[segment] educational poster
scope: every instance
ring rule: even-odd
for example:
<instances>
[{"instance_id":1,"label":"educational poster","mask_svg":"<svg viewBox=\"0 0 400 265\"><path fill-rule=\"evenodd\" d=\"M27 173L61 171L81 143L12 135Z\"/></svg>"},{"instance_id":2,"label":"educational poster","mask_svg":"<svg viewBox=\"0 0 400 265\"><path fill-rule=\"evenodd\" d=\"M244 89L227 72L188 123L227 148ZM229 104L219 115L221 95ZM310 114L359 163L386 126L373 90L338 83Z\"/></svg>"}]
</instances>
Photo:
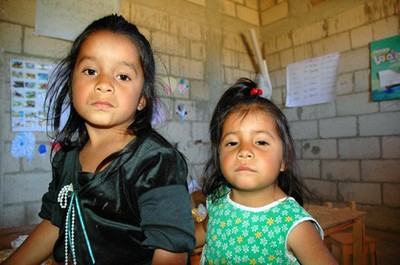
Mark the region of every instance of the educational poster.
<instances>
[{"instance_id":1,"label":"educational poster","mask_svg":"<svg viewBox=\"0 0 400 265\"><path fill-rule=\"evenodd\" d=\"M83 1L79 0L36 0L36 9L35 32L38 35L58 38L72 41L93 21L106 15L113 14L111 13L119 14L120 8L120 0L87 0Z\"/></svg>"},{"instance_id":2,"label":"educational poster","mask_svg":"<svg viewBox=\"0 0 400 265\"><path fill-rule=\"evenodd\" d=\"M400 99L400 36L393 37L370 43L371 61L371 95L372 101L377 101L395 99Z\"/></svg>"},{"instance_id":3,"label":"educational poster","mask_svg":"<svg viewBox=\"0 0 400 265\"><path fill-rule=\"evenodd\" d=\"M298 62L287 66L287 86L286 107L294 107L317 104L325 103L333 101L336 96L336 85L339 60L339 53L335 53Z\"/></svg>"},{"instance_id":4,"label":"educational poster","mask_svg":"<svg viewBox=\"0 0 400 265\"><path fill-rule=\"evenodd\" d=\"M19 132L26 131L30 132L39 131L46 131L46 116L43 106L47 88L47 84L52 65L13 59L10 63L11 110L11 126L13 132Z\"/></svg>"}]
</instances>

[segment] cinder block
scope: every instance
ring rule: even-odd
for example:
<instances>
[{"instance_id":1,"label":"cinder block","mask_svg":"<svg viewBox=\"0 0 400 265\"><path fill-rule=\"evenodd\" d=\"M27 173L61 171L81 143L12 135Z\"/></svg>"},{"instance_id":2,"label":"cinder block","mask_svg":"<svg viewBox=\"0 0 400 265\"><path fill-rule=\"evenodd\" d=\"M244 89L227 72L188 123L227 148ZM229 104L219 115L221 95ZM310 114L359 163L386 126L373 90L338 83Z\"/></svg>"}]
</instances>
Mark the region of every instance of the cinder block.
<instances>
[{"instance_id":1,"label":"cinder block","mask_svg":"<svg viewBox=\"0 0 400 265\"><path fill-rule=\"evenodd\" d=\"M149 7L142 5L136 4L131 2L131 21L135 23L135 25L140 26L144 26L154 30L158 30L162 31L167 32L170 24L169 17L165 12L157 11L159 10Z\"/></svg>"},{"instance_id":2,"label":"cinder block","mask_svg":"<svg viewBox=\"0 0 400 265\"><path fill-rule=\"evenodd\" d=\"M286 71L285 69L281 69L279 54L277 53L273 54L271 54L264 58L266 60L268 68L269 73L270 72L275 70L284 71L285 76L285 85L286 83Z\"/></svg>"},{"instance_id":3,"label":"cinder block","mask_svg":"<svg viewBox=\"0 0 400 265\"><path fill-rule=\"evenodd\" d=\"M359 161L353 160L349 160L345 161L341 160L323 160L321 163L321 170L322 174L321 175L322 179L326 179L332 181L354 181L352 182L360 181L360 165Z\"/></svg>"},{"instance_id":4,"label":"cinder block","mask_svg":"<svg viewBox=\"0 0 400 265\"><path fill-rule=\"evenodd\" d=\"M398 15L396 15L389 18L381 19L383 20L378 21L372 25L373 29L373 40L378 40L398 35Z\"/></svg>"},{"instance_id":5,"label":"cinder block","mask_svg":"<svg viewBox=\"0 0 400 265\"><path fill-rule=\"evenodd\" d=\"M193 78L201 80L205 79L204 78L204 62L200 61L192 60L185 58L181 57L171 56L170 59L171 75L176 76L183 78Z\"/></svg>"},{"instance_id":6,"label":"cinder block","mask_svg":"<svg viewBox=\"0 0 400 265\"><path fill-rule=\"evenodd\" d=\"M399 160L362 160L361 163L361 171L362 175L361 176L363 181L378 182L382 183L387 182L393 182L400 183L400 165Z\"/></svg>"},{"instance_id":7,"label":"cinder block","mask_svg":"<svg viewBox=\"0 0 400 265\"><path fill-rule=\"evenodd\" d=\"M357 121L356 117L352 116L347 116L349 117L341 117L335 118L323 119L319 121L319 128L320 136L323 138L330 138L349 137L353 137L357 135Z\"/></svg>"},{"instance_id":8,"label":"cinder block","mask_svg":"<svg viewBox=\"0 0 400 265\"><path fill-rule=\"evenodd\" d=\"M289 7L287 2L282 2L266 10L261 13L261 25L264 26L270 24L274 22L282 19L288 16L289 14Z\"/></svg>"},{"instance_id":9,"label":"cinder block","mask_svg":"<svg viewBox=\"0 0 400 265\"><path fill-rule=\"evenodd\" d=\"M184 27L184 34L183 36L193 41L204 41L202 30L202 25L198 23L193 21L189 21L183 18L181 22ZM182 36L182 32L179 32L178 36Z\"/></svg>"},{"instance_id":10,"label":"cinder block","mask_svg":"<svg viewBox=\"0 0 400 265\"><path fill-rule=\"evenodd\" d=\"M317 119L333 117L336 115L335 106L334 102L329 103L321 104L320 104L301 107L294 108L297 112L297 114L301 120L313 120Z\"/></svg>"},{"instance_id":11,"label":"cinder block","mask_svg":"<svg viewBox=\"0 0 400 265\"><path fill-rule=\"evenodd\" d=\"M336 94L339 95L347 95L352 93L354 89L353 74L351 71L350 73L346 73L338 75L337 83L337 87Z\"/></svg>"},{"instance_id":12,"label":"cinder block","mask_svg":"<svg viewBox=\"0 0 400 265\"><path fill-rule=\"evenodd\" d=\"M344 182L340 182L338 188L338 192L340 201L349 201L354 200L361 204L378 205L382 205L382 200L381 185L378 183L366 183ZM375 196L371 196L372 193Z\"/></svg>"},{"instance_id":13,"label":"cinder block","mask_svg":"<svg viewBox=\"0 0 400 265\"><path fill-rule=\"evenodd\" d=\"M271 8L276 4L276 0L262 0L264 1L259 1L260 5L261 12L262 11L263 11L267 9Z\"/></svg>"},{"instance_id":14,"label":"cinder block","mask_svg":"<svg viewBox=\"0 0 400 265\"><path fill-rule=\"evenodd\" d=\"M370 93L358 93L356 94L347 95L343 96L338 96L336 99L337 116L360 115L378 112L379 106L377 102L370 102Z\"/></svg>"},{"instance_id":15,"label":"cinder block","mask_svg":"<svg viewBox=\"0 0 400 265\"><path fill-rule=\"evenodd\" d=\"M386 205L390 207L395 207L399 208L400 206L400 199L399 201L400 195L400 183L395 184L391 184L387 183L389 184L383 184L383 201L384 205Z\"/></svg>"},{"instance_id":16,"label":"cinder block","mask_svg":"<svg viewBox=\"0 0 400 265\"><path fill-rule=\"evenodd\" d=\"M39 211L40 213L42 202L40 201L38 202L36 202L26 203L25 207L26 217L26 224L31 225L39 224L42 220L38 215Z\"/></svg>"},{"instance_id":17,"label":"cinder block","mask_svg":"<svg viewBox=\"0 0 400 265\"><path fill-rule=\"evenodd\" d=\"M309 140L303 141L302 146L302 156L303 158L312 159L318 159L316 158L325 159L334 159L338 157L337 146L336 140L334 139L327 139L325 140Z\"/></svg>"},{"instance_id":18,"label":"cinder block","mask_svg":"<svg viewBox=\"0 0 400 265\"><path fill-rule=\"evenodd\" d=\"M341 73L345 73L353 71L369 69L370 61L369 52L369 48L367 47L361 47L361 48L349 51L345 50L346 52L343 51L340 55L339 68L338 72Z\"/></svg>"},{"instance_id":19,"label":"cinder block","mask_svg":"<svg viewBox=\"0 0 400 265\"><path fill-rule=\"evenodd\" d=\"M169 122L165 124L163 124L165 125L157 130L167 139L172 143L174 144L179 143L185 143L192 140L191 131L191 125L189 122L185 122L181 123L182 122L178 121L178 117L175 117L174 121Z\"/></svg>"},{"instance_id":20,"label":"cinder block","mask_svg":"<svg viewBox=\"0 0 400 265\"><path fill-rule=\"evenodd\" d=\"M250 36L248 32L245 33L245 37L247 41L247 44L244 42L242 36L236 33L224 32L222 34L222 48L239 52L246 52L249 47L254 55L254 52L251 40L250 41Z\"/></svg>"},{"instance_id":21,"label":"cinder block","mask_svg":"<svg viewBox=\"0 0 400 265\"><path fill-rule=\"evenodd\" d=\"M238 63L239 61L237 52L231 50L225 49L223 49L222 52L222 63L224 66L235 67L235 68L238 67Z\"/></svg>"},{"instance_id":22,"label":"cinder block","mask_svg":"<svg viewBox=\"0 0 400 265\"><path fill-rule=\"evenodd\" d=\"M206 0L185 0L187 1L204 7L206 6Z\"/></svg>"},{"instance_id":23,"label":"cinder block","mask_svg":"<svg viewBox=\"0 0 400 265\"><path fill-rule=\"evenodd\" d=\"M335 102L328 102L330 103L320 104L317 107L317 116L319 119L324 118L334 117L336 114L336 107Z\"/></svg>"},{"instance_id":24,"label":"cinder block","mask_svg":"<svg viewBox=\"0 0 400 265\"><path fill-rule=\"evenodd\" d=\"M381 113L365 115L359 117L359 124L360 136L372 136L377 135L375 136L384 135L400 135L400 112L393 112L391 113Z\"/></svg>"},{"instance_id":25,"label":"cinder block","mask_svg":"<svg viewBox=\"0 0 400 265\"><path fill-rule=\"evenodd\" d=\"M385 136L387 137L382 137L382 158L389 159L399 159L400 157L400 136Z\"/></svg>"},{"instance_id":26,"label":"cinder block","mask_svg":"<svg viewBox=\"0 0 400 265\"><path fill-rule=\"evenodd\" d=\"M319 40L316 41L312 43L313 53L315 57L321 56L332 53L339 52L341 53L340 60L341 62L342 58L342 53L351 49L349 33L345 32L340 34L329 37Z\"/></svg>"},{"instance_id":27,"label":"cinder block","mask_svg":"<svg viewBox=\"0 0 400 265\"><path fill-rule=\"evenodd\" d=\"M205 53L206 55L204 43L195 41L191 41L190 44L190 58L193 59L203 61L205 60Z\"/></svg>"},{"instance_id":28,"label":"cinder block","mask_svg":"<svg viewBox=\"0 0 400 265\"><path fill-rule=\"evenodd\" d=\"M13 204L11 205L3 205L3 210L4 215L3 220L1 225L0 223L0 227L14 227L18 226L27 225L26 223L25 216L25 208L23 204Z\"/></svg>"},{"instance_id":29,"label":"cinder block","mask_svg":"<svg viewBox=\"0 0 400 265\"><path fill-rule=\"evenodd\" d=\"M9 174L18 173L22 168L21 162L21 158L18 158L11 156L11 142L8 142L8 141L3 143L4 152L2 152L2 173L5 174Z\"/></svg>"},{"instance_id":30,"label":"cinder block","mask_svg":"<svg viewBox=\"0 0 400 265\"><path fill-rule=\"evenodd\" d=\"M358 27L362 25L368 24L369 18L365 11L365 4L361 4L353 8L348 9L340 13L336 16L327 20L328 22L328 29L329 35L331 35L350 30Z\"/></svg>"},{"instance_id":31,"label":"cinder block","mask_svg":"<svg viewBox=\"0 0 400 265\"><path fill-rule=\"evenodd\" d=\"M8 23L0 23L0 52L22 53L22 27L19 25L12 24Z\"/></svg>"},{"instance_id":32,"label":"cinder block","mask_svg":"<svg viewBox=\"0 0 400 265\"><path fill-rule=\"evenodd\" d=\"M293 30L292 33L293 44L294 46L303 45L307 43L322 39L322 38L326 37L327 33L324 28L324 21L319 21L312 24L307 24L306 26Z\"/></svg>"},{"instance_id":33,"label":"cinder block","mask_svg":"<svg viewBox=\"0 0 400 265\"><path fill-rule=\"evenodd\" d=\"M280 54L281 61L281 65L282 67L286 67L289 63L290 64L294 63L294 58L293 49L289 49L282 51Z\"/></svg>"},{"instance_id":34,"label":"cinder block","mask_svg":"<svg viewBox=\"0 0 400 265\"><path fill-rule=\"evenodd\" d=\"M294 139L314 139L318 138L318 128L317 121L294 121L290 123L291 132Z\"/></svg>"},{"instance_id":35,"label":"cinder block","mask_svg":"<svg viewBox=\"0 0 400 265\"><path fill-rule=\"evenodd\" d=\"M354 76L355 92L369 92L370 90L370 78L371 78L369 69L365 69L367 70L363 70L354 72Z\"/></svg>"},{"instance_id":36,"label":"cinder block","mask_svg":"<svg viewBox=\"0 0 400 265\"><path fill-rule=\"evenodd\" d=\"M188 142L188 143L181 145L180 144L180 149L182 152L187 158L190 163L196 164L205 163L209 157L208 152L209 148L209 144L206 144L198 142Z\"/></svg>"},{"instance_id":37,"label":"cinder block","mask_svg":"<svg viewBox=\"0 0 400 265\"><path fill-rule=\"evenodd\" d=\"M219 2L218 0L219 6L219 12L223 13L224 14L229 16L236 17L236 5L234 3L227 0L220 0Z\"/></svg>"},{"instance_id":38,"label":"cinder block","mask_svg":"<svg viewBox=\"0 0 400 265\"><path fill-rule=\"evenodd\" d=\"M339 139L338 144L339 155L340 159L375 159L380 158L380 145L378 137L365 137L363 138Z\"/></svg>"},{"instance_id":39,"label":"cinder block","mask_svg":"<svg viewBox=\"0 0 400 265\"><path fill-rule=\"evenodd\" d=\"M15 204L24 202L37 201L41 201L42 196L47 190L52 177L50 172L36 172L34 173L22 172L17 174L5 174L3 177L3 181L4 187L8 187L5 189L3 189L4 204Z\"/></svg>"},{"instance_id":40,"label":"cinder block","mask_svg":"<svg viewBox=\"0 0 400 265\"><path fill-rule=\"evenodd\" d=\"M283 109L282 110L284 114L285 114L286 118L289 122L289 123L293 121L297 121L301 119L301 116L299 115L298 108L285 108Z\"/></svg>"},{"instance_id":41,"label":"cinder block","mask_svg":"<svg viewBox=\"0 0 400 265\"><path fill-rule=\"evenodd\" d=\"M382 112L383 112L400 111L400 100L387 100L389 101L384 101L380 102L380 107Z\"/></svg>"},{"instance_id":42,"label":"cinder block","mask_svg":"<svg viewBox=\"0 0 400 265\"><path fill-rule=\"evenodd\" d=\"M350 31L351 41L352 48L357 48L363 46L367 46L373 39L373 30L371 25L367 25L362 27L361 27Z\"/></svg>"},{"instance_id":43,"label":"cinder block","mask_svg":"<svg viewBox=\"0 0 400 265\"><path fill-rule=\"evenodd\" d=\"M23 47L24 53L32 55L42 56L56 58L62 58L66 56L69 50L71 43L68 41L45 37L36 36L34 33L33 28L25 28L24 35L24 40Z\"/></svg>"},{"instance_id":44,"label":"cinder block","mask_svg":"<svg viewBox=\"0 0 400 265\"><path fill-rule=\"evenodd\" d=\"M237 15L238 18L242 20L252 24L258 26L260 25L260 21L259 14L257 11L244 6L238 5L236 5Z\"/></svg>"},{"instance_id":45,"label":"cinder block","mask_svg":"<svg viewBox=\"0 0 400 265\"><path fill-rule=\"evenodd\" d=\"M320 175L320 160L318 159L298 159L299 172L299 176L304 179L304 178L311 179L319 179Z\"/></svg>"},{"instance_id":46,"label":"cinder block","mask_svg":"<svg viewBox=\"0 0 400 265\"><path fill-rule=\"evenodd\" d=\"M255 0L245 0L245 5L250 8L258 11L259 9L259 2L261 1ZM243 2L243 0L235 0L238 1Z\"/></svg>"},{"instance_id":47,"label":"cinder block","mask_svg":"<svg viewBox=\"0 0 400 265\"><path fill-rule=\"evenodd\" d=\"M209 100L210 98L210 89L208 85L205 81L201 80L192 80L190 84L190 94L192 99L195 100Z\"/></svg>"},{"instance_id":48,"label":"cinder block","mask_svg":"<svg viewBox=\"0 0 400 265\"><path fill-rule=\"evenodd\" d=\"M209 142L210 141L209 130L209 123L208 121L206 122L193 122L192 125L192 129L193 141L199 141L203 143Z\"/></svg>"},{"instance_id":49,"label":"cinder block","mask_svg":"<svg viewBox=\"0 0 400 265\"><path fill-rule=\"evenodd\" d=\"M294 50L294 58L296 62L312 58L313 56L312 51L312 47L310 43L306 43L306 44L299 46L295 47Z\"/></svg>"},{"instance_id":50,"label":"cinder block","mask_svg":"<svg viewBox=\"0 0 400 265\"><path fill-rule=\"evenodd\" d=\"M270 77L273 90L275 89L282 88L286 91L286 71L284 70L280 70L276 71L270 72Z\"/></svg>"},{"instance_id":51,"label":"cinder block","mask_svg":"<svg viewBox=\"0 0 400 265\"><path fill-rule=\"evenodd\" d=\"M322 201L336 201L337 199L337 194L338 190L336 182L332 182L324 180L308 179L304 179L304 181L306 185L312 194L317 198Z\"/></svg>"},{"instance_id":52,"label":"cinder block","mask_svg":"<svg viewBox=\"0 0 400 265\"><path fill-rule=\"evenodd\" d=\"M33 27L35 24L35 17L36 13L34 12L36 9L36 1L16 0L12 1L1 1L1 20L7 21L15 23Z\"/></svg>"}]
</instances>

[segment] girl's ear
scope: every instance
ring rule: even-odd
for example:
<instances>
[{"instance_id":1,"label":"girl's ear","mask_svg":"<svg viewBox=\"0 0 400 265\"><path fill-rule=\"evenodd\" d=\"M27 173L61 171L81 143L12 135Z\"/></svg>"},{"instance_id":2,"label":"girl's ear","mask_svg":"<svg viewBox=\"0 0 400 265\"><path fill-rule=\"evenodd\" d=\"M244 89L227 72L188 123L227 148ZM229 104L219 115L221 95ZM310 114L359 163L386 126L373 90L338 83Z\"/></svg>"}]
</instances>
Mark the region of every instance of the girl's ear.
<instances>
[{"instance_id":1,"label":"girl's ear","mask_svg":"<svg viewBox=\"0 0 400 265\"><path fill-rule=\"evenodd\" d=\"M282 159L281 163L280 172L286 171L285 170L285 163L283 159Z\"/></svg>"},{"instance_id":2,"label":"girl's ear","mask_svg":"<svg viewBox=\"0 0 400 265\"><path fill-rule=\"evenodd\" d=\"M137 105L137 110L141 111L142 110L145 108L146 104L146 100L144 96L140 96L142 97L139 99L138 107Z\"/></svg>"}]
</instances>

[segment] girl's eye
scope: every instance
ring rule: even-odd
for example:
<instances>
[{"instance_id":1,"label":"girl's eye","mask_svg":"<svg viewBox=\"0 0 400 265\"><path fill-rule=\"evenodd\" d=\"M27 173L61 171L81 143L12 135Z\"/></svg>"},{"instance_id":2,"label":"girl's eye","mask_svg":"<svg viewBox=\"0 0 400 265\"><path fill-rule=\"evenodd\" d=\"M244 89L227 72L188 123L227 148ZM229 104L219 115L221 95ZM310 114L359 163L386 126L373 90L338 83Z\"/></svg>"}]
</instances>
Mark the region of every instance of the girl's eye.
<instances>
[{"instance_id":1,"label":"girl's eye","mask_svg":"<svg viewBox=\"0 0 400 265\"><path fill-rule=\"evenodd\" d=\"M259 140L261 141L257 141L256 144L262 146L268 145L268 142L267 142L263 140Z\"/></svg>"},{"instance_id":2,"label":"girl's eye","mask_svg":"<svg viewBox=\"0 0 400 265\"><path fill-rule=\"evenodd\" d=\"M125 75L118 75L117 77L118 79L124 81L128 81L132 79L128 76L126 75Z\"/></svg>"},{"instance_id":3,"label":"girl's eye","mask_svg":"<svg viewBox=\"0 0 400 265\"><path fill-rule=\"evenodd\" d=\"M95 75L96 73L96 71L92 69L85 69L83 72L88 75Z\"/></svg>"},{"instance_id":4,"label":"girl's eye","mask_svg":"<svg viewBox=\"0 0 400 265\"><path fill-rule=\"evenodd\" d=\"M228 142L224 145L227 146L236 146L237 144L237 142L231 141L229 142Z\"/></svg>"}]
</instances>

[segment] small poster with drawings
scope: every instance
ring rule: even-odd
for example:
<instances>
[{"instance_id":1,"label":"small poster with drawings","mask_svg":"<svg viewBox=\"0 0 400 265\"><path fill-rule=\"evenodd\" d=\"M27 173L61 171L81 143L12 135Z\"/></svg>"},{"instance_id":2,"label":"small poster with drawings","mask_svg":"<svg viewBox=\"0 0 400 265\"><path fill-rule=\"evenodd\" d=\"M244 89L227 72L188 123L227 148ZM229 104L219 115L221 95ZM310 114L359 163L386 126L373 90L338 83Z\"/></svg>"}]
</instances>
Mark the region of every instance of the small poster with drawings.
<instances>
[{"instance_id":1,"label":"small poster with drawings","mask_svg":"<svg viewBox=\"0 0 400 265\"><path fill-rule=\"evenodd\" d=\"M396 99L400 99L400 36L395 36L370 43L371 63L371 97L372 101L378 101Z\"/></svg>"},{"instance_id":2,"label":"small poster with drawings","mask_svg":"<svg viewBox=\"0 0 400 265\"><path fill-rule=\"evenodd\" d=\"M50 72L53 66L52 64L47 64L14 59L10 60L10 78L11 100L11 122L12 132L19 132L26 131L30 132L39 131L46 131L46 114L44 110L44 104Z\"/></svg>"}]
</instances>

